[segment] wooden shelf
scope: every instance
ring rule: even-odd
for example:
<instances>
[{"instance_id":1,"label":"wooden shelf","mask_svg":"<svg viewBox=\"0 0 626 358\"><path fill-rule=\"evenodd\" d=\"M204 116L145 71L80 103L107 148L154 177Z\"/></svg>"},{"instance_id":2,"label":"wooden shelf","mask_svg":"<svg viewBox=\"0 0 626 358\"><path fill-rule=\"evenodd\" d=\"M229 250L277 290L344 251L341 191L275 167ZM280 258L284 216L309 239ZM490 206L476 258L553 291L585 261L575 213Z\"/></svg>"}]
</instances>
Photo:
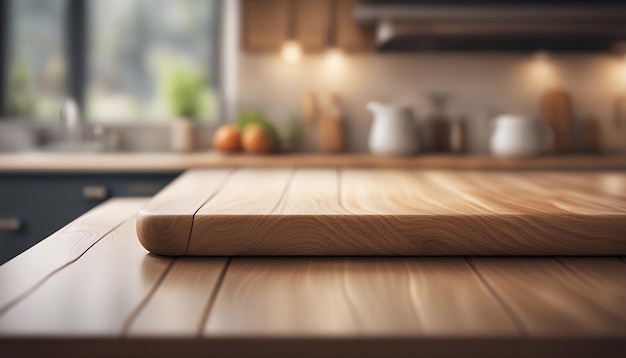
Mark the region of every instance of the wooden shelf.
<instances>
[{"instance_id":1,"label":"wooden shelf","mask_svg":"<svg viewBox=\"0 0 626 358\"><path fill-rule=\"evenodd\" d=\"M379 168L403 168L489 170L626 170L626 155L585 155L547 156L519 159L506 159L482 156L421 155L409 157L378 157L367 154L347 154L331 155L309 154L292 154L264 156L256 156L241 154L228 155L210 152L187 154L153 153L81 154L38 153L20 154L0 154L0 172L24 172L49 171L72 172L106 172L115 171L122 172L167 171L172 172L198 168L243 167L356 167Z\"/></svg>"}]
</instances>

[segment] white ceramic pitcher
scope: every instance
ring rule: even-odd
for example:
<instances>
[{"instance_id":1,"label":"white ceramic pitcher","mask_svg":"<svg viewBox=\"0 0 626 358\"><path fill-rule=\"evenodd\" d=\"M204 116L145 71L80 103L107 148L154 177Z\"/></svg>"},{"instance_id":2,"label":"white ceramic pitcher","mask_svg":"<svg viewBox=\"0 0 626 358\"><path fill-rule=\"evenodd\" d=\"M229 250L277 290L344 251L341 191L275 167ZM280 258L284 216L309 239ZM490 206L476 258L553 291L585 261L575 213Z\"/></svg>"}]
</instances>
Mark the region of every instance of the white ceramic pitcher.
<instances>
[{"instance_id":1,"label":"white ceramic pitcher","mask_svg":"<svg viewBox=\"0 0 626 358\"><path fill-rule=\"evenodd\" d=\"M399 105L386 104L378 102L371 102L367 104L367 109L373 113L373 121L369 137L369 148L372 153L376 155L410 155L416 153L419 144L418 142L417 127L410 107Z\"/></svg>"},{"instance_id":2,"label":"white ceramic pitcher","mask_svg":"<svg viewBox=\"0 0 626 358\"><path fill-rule=\"evenodd\" d=\"M548 151L553 146L553 134L551 129L536 119L526 117L518 115L505 114L497 117L493 120L493 130L490 140L490 149L492 154L496 156L507 157L523 157L534 156Z\"/></svg>"}]
</instances>

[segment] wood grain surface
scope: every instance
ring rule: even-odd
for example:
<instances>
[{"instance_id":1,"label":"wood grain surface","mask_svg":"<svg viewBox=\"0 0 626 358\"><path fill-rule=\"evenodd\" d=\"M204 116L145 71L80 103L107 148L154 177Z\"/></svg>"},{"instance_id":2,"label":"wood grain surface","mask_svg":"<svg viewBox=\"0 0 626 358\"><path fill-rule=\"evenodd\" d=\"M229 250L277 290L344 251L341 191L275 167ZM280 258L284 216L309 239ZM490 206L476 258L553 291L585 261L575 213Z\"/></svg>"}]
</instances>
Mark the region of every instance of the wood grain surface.
<instances>
[{"instance_id":1,"label":"wood grain surface","mask_svg":"<svg viewBox=\"0 0 626 358\"><path fill-rule=\"evenodd\" d=\"M226 266L228 259L224 258L177 258L173 264L167 275L160 284L158 290L153 294L130 324L127 334L133 336L195 336L204 323L204 319L217 285Z\"/></svg>"},{"instance_id":2,"label":"wood grain surface","mask_svg":"<svg viewBox=\"0 0 626 358\"><path fill-rule=\"evenodd\" d=\"M89 336L110 336L121 335L126 323L145 298L154 290L173 260L148 254L139 243L135 231L135 218L125 222L117 229L108 234L76 261L50 277L33 292L29 294L0 316L0 334L6 335ZM25 266L21 266L22 272L26 272Z\"/></svg>"},{"instance_id":3,"label":"wood grain surface","mask_svg":"<svg viewBox=\"0 0 626 358\"><path fill-rule=\"evenodd\" d=\"M72 263L80 257L92 246L120 224L123 220L134 217L136 213L147 201L146 199L111 199L81 216L66 226L12 260L0 266L0 315L17 300L42 283L53 273ZM23 269L28 266L28 270Z\"/></svg>"},{"instance_id":4,"label":"wood grain surface","mask_svg":"<svg viewBox=\"0 0 626 358\"><path fill-rule=\"evenodd\" d=\"M516 336L520 334L513 321L477 277L463 258L423 258L419 259L325 258L234 258L231 263L206 326L205 335L336 336L353 335L376 336Z\"/></svg>"},{"instance_id":5,"label":"wood grain surface","mask_svg":"<svg viewBox=\"0 0 626 358\"><path fill-rule=\"evenodd\" d=\"M65 228L65 233L77 233L97 216L115 227L61 267L44 263L39 269L32 255L65 257L58 247L59 236L55 234L11 262L11 278L17 281L34 271L46 277L22 294L0 314L0 344L3 356L40 357L115 357L136 356L163 357L234 356L275 357L279 356L328 357L362 356L383 357L414 357L417 351L423 357L555 357L620 356L626 349L626 265L623 257L553 257L539 258L491 257L307 257L165 258L149 254L138 242L134 219L126 220L122 212L136 210L145 200L114 200ZM327 196L334 196L345 173L328 169L276 173L274 178L289 182L288 188L279 195L276 206L268 206L277 213L294 212L295 217L314 209L321 213L333 213L333 207L325 206ZM427 183L437 177L424 174L416 180ZM624 188L613 186L609 191L618 197ZM269 210L249 204L246 211ZM584 185L584 180L578 178L567 183ZM71 245L94 239L83 236ZM381 173L382 177L394 177L399 173ZM349 205L365 205L368 201L354 201ZM412 180L398 181L400 189ZM0 292L11 285L3 281ZM108 215L119 215L117 223ZM224 198L235 196L233 189ZM433 197L424 196L425 203Z\"/></svg>"},{"instance_id":6,"label":"wood grain surface","mask_svg":"<svg viewBox=\"0 0 626 358\"><path fill-rule=\"evenodd\" d=\"M196 171L188 171L179 177L160 192L138 213L137 230L139 238L146 249L156 254L163 254L180 256L186 254L195 213L215 194L224 183L231 170Z\"/></svg>"},{"instance_id":7,"label":"wood grain surface","mask_svg":"<svg viewBox=\"0 0 626 358\"><path fill-rule=\"evenodd\" d=\"M237 256L242 255L409 255L623 255L626 251L626 174L618 172L523 172L431 171L392 169L296 169L235 169L220 188L216 186L212 170L188 172L185 182L171 185L156 197L139 217L139 236L148 250L166 255L187 255ZM165 216L154 207L169 208ZM199 209L177 208L188 203ZM207 188L216 193L209 197ZM191 235L186 234L192 225Z\"/></svg>"},{"instance_id":8,"label":"wood grain surface","mask_svg":"<svg viewBox=\"0 0 626 358\"><path fill-rule=\"evenodd\" d=\"M470 259L479 273L520 321L530 336L584 336L595 335L604 337L613 335L626 336L626 299L624 299L626 276L623 271L617 271L590 285L579 273L564 266L553 258L474 258ZM606 259L602 263L587 261L584 265L584 269L591 277L602 275ZM600 289L593 288L600 285Z\"/></svg>"}]
</instances>

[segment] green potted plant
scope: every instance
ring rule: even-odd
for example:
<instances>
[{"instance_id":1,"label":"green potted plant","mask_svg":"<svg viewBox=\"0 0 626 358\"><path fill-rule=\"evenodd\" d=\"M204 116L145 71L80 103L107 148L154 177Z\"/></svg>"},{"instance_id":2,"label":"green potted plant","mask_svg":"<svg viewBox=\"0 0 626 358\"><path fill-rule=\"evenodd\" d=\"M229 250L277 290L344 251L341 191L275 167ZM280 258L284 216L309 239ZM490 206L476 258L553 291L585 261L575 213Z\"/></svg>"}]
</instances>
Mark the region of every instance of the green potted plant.
<instances>
[{"instance_id":1,"label":"green potted plant","mask_svg":"<svg viewBox=\"0 0 626 358\"><path fill-rule=\"evenodd\" d=\"M170 111L175 119L172 126L172 149L179 152L189 152L194 150L194 126L193 121L199 119L203 113L207 79L206 74L190 65L179 63L172 63L167 66L165 73L165 93L169 103Z\"/></svg>"},{"instance_id":2,"label":"green potted plant","mask_svg":"<svg viewBox=\"0 0 626 358\"><path fill-rule=\"evenodd\" d=\"M35 98L30 81L30 75L29 70L23 63L19 63L11 69L9 76L9 84L8 82L9 96L7 106L7 111L9 115L20 118L24 117L25 118L32 117L35 113Z\"/></svg>"}]
</instances>

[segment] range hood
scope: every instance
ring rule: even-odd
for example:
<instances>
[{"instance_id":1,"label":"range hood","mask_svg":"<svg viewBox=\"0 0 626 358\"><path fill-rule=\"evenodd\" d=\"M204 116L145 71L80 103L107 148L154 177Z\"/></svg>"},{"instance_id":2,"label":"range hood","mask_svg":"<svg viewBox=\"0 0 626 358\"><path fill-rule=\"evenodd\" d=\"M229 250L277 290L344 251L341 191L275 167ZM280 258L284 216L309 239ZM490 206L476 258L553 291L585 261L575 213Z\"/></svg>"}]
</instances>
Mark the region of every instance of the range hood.
<instances>
[{"instance_id":1,"label":"range hood","mask_svg":"<svg viewBox=\"0 0 626 358\"><path fill-rule=\"evenodd\" d=\"M487 0L479 1L426 1L364 1L355 8L356 22L365 25L375 25L377 29L377 46L380 51L465 50L484 50L493 51L506 50L535 51L542 50L597 51L626 50L626 5L624 1L574 1L546 1L540 2L503 0L496 2Z\"/></svg>"}]
</instances>

